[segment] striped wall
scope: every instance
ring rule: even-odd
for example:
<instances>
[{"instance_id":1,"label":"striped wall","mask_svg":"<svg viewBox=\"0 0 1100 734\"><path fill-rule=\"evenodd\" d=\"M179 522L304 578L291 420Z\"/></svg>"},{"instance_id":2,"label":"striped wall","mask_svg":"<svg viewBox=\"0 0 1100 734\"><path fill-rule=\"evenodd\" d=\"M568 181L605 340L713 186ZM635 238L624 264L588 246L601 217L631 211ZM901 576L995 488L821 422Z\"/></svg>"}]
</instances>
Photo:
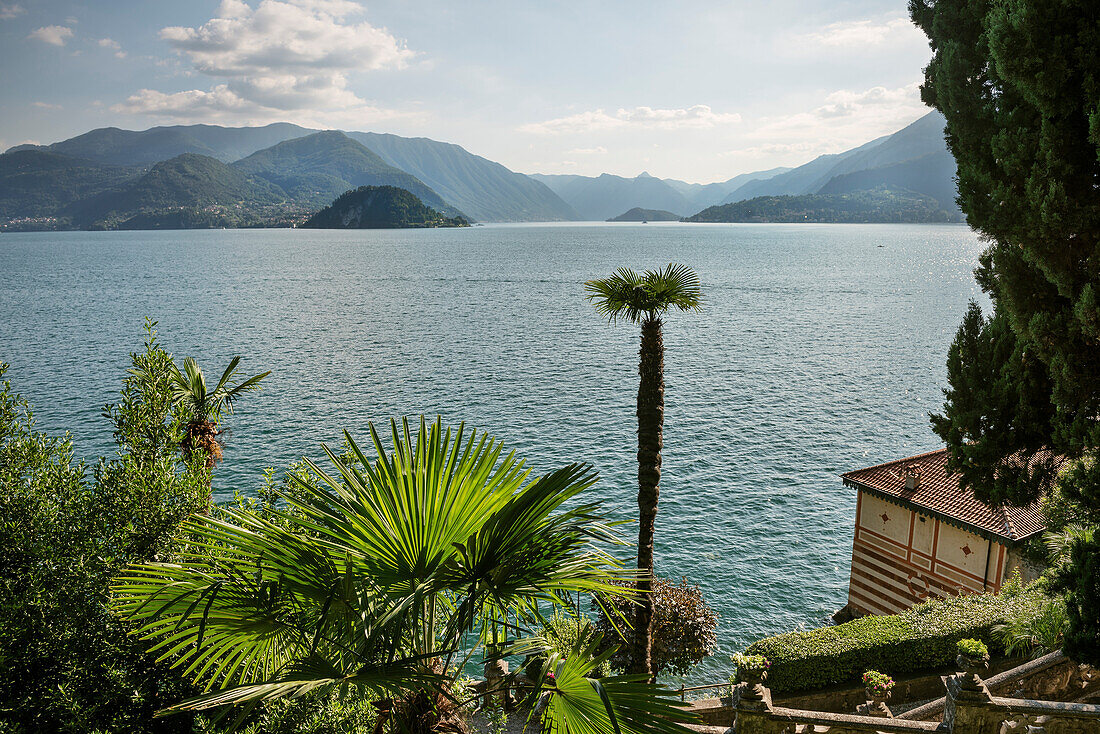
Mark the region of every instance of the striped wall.
<instances>
[{"instance_id":1,"label":"striped wall","mask_svg":"<svg viewBox=\"0 0 1100 734\"><path fill-rule=\"evenodd\" d=\"M894 614L929 598L999 590L1006 559L1005 546L939 520L891 503L861 490L857 499L857 513L849 590L849 606L856 612L867 614Z\"/></svg>"}]
</instances>

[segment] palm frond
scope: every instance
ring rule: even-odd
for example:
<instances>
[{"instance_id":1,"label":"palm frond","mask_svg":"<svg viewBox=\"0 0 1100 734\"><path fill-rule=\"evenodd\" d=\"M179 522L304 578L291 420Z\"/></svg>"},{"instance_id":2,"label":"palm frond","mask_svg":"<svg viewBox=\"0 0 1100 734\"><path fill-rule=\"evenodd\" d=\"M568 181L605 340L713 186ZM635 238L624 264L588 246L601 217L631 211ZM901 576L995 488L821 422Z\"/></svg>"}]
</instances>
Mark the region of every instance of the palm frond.
<instances>
[{"instance_id":1,"label":"palm frond","mask_svg":"<svg viewBox=\"0 0 1100 734\"><path fill-rule=\"evenodd\" d=\"M1092 542L1094 530L1087 526L1077 523L1072 523L1056 531L1048 531L1043 534L1042 539L1049 559L1052 565L1058 566L1065 562L1069 557L1073 546L1079 541L1083 543L1088 543Z\"/></svg>"},{"instance_id":2,"label":"palm frond","mask_svg":"<svg viewBox=\"0 0 1100 734\"><path fill-rule=\"evenodd\" d=\"M695 271L686 265L670 263L664 270L646 272L646 286L656 300L664 305L664 309L675 307L683 311L701 311L702 297L700 281Z\"/></svg>"},{"instance_id":3,"label":"palm frond","mask_svg":"<svg viewBox=\"0 0 1100 734\"><path fill-rule=\"evenodd\" d=\"M533 697L534 701L545 692L550 692L542 713L543 731L564 731L587 734L685 734L690 730L684 725L697 720L671 690L651 683L647 675L628 675L597 678L590 675L615 652L611 650L596 654L603 640L596 638L587 642L579 641L567 655L551 653L537 683ZM554 672L552 680L547 672Z\"/></svg>"},{"instance_id":4,"label":"palm frond","mask_svg":"<svg viewBox=\"0 0 1100 734\"><path fill-rule=\"evenodd\" d=\"M688 266L677 264L670 264L662 270L646 270L641 275L628 268L618 268L609 278L589 280L585 284L588 299L595 303L596 311L611 320L625 319L635 324L645 318L656 318L673 307L683 311L700 311L702 302L701 287L697 274Z\"/></svg>"},{"instance_id":5,"label":"palm frond","mask_svg":"<svg viewBox=\"0 0 1100 734\"><path fill-rule=\"evenodd\" d=\"M242 395L260 388L259 382L269 375L270 371L253 376L236 385L231 385L230 381L239 364L241 357L236 355L230 362L213 390L208 389L203 371L192 357L185 358L182 371L174 365L171 380L172 400L187 406L197 422L216 421L223 409L231 413L234 401Z\"/></svg>"},{"instance_id":6,"label":"palm frond","mask_svg":"<svg viewBox=\"0 0 1100 734\"><path fill-rule=\"evenodd\" d=\"M626 573L603 547L618 540L597 504L576 503L577 496L597 480L590 466L576 464L531 480L525 464L493 438L460 426L454 430L421 418L417 431L406 421L391 421L388 448L373 425L369 429L376 457L371 460L348 434L348 453L340 456L325 448L332 467L326 470L307 460L314 482L292 475L294 491L282 494L288 509L261 512L224 509L216 517L196 515L183 528L190 543L176 564L152 563L128 567L113 582L113 611L132 622L155 653L204 685L209 694L187 706L222 706L296 695L313 687L348 684L381 687L389 684L386 671L431 670L426 660L451 656L467 633L484 628L485 620L511 616L513 634L519 619L537 614L539 602L559 602L578 590L610 595L623 590L612 582ZM427 680L404 674L405 686L421 685Z\"/></svg>"}]
</instances>

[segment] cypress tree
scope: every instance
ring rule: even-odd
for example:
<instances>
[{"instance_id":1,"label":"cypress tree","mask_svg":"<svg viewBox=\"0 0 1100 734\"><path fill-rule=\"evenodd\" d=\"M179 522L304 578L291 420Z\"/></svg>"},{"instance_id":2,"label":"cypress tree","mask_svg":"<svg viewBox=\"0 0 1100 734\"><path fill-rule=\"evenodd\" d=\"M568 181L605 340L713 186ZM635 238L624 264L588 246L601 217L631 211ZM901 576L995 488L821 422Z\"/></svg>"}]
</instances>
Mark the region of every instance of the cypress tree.
<instances>
[{"instance_id":1,"label":"cypress tree","mask_svg":"<svg viewBox=\"0 0 1100 734\"><path fill-rule=\"evenodd\" d=\"M1100 465L1094 460L1100 445L1100 224L1100 9L1094 0L910 0L910 16L929 38L934 57L925 71L922 99L945 114L947 143L958 164L959 203L971 226L989 241L975 275L993 303L993 316L987 320L971 308L951 349L945 413L933 417L933 426L951 450L951 467L989 503L1036 499L1053 476L1050 451L1070 458L1073 470L1061 480L1067 497L1079 503L1092 523L1100 523ZM1100 662L1100 543L1079 539L1062 582L1071 615L1064 651L1081 662Z\"/></svg>"}]
</instances>

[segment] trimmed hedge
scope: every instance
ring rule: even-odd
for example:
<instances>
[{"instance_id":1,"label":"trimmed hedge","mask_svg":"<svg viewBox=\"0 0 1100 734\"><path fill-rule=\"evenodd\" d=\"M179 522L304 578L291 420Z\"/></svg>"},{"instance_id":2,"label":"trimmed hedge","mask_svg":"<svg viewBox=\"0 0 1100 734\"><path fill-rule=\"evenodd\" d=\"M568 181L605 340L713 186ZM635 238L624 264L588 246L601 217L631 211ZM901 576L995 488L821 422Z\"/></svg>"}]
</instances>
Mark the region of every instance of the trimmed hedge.
<instances>
[{"instance_id":1,"label":"trimmed hedge","mask_svg":"<svg viewBox=\"0 0 1100 734\"><path fill-rule=\"evenodd\" d=\"M979 594L929 601L896 615L864 617L839 625L801 632L789 632L760 640L747 647L746 654L762 655L772 662L767 683L774 693L782 693L814 689L840 683L858 683L864 670L875 669L895 676L946 667L955 661L958 641L968 638L983 640L993 654L1004 654L1004 648L991 634L992 628L1009 620L1038 616L1043 597L1035 587L1020 590L1009 590L1000 595Z\"/></svg>"}]
</instances>

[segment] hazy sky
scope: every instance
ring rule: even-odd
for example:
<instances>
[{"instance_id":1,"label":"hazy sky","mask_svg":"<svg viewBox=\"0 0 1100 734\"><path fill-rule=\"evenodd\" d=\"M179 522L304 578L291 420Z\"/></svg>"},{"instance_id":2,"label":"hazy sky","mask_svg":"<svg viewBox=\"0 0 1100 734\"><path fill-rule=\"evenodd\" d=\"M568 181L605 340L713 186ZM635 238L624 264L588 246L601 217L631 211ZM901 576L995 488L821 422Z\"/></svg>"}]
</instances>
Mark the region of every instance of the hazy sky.
<instances>
[{"instance_id":1,"label":"hazy sky","mask_svg":"<svg viewBox=\"0 0 1100 734\"><path fill-rule=\"evenodd\" d=\"M775 166L800 164L822 153L837 152L894 131L925 113L917 86L930 54L926 41L907 19L904 0L781 0L661 1L392 0L358 3L347 0L99 0L95 2L0 0L0 150L25 141L49 143L106 125L134 129L175 123L258 124L284 120L315 127L378 131L449 141L522 172L636 175L644 170L656 176L706 182Z\"/></svg>"}]
</instances>

